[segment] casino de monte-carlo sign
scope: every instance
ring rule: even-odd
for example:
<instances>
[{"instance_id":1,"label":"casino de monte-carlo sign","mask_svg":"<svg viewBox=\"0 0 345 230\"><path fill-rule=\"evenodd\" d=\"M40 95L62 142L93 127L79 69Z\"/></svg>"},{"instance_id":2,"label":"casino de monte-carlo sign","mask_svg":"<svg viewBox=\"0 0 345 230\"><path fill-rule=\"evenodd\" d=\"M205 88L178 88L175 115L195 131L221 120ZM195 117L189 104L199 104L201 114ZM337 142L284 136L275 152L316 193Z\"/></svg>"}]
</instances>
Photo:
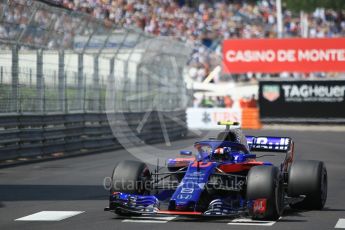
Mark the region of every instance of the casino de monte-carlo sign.
<instances>
[{"instance_id":1,"label":"casino de monte-carlo sign","mask_svg":"<svg viewBox=\"0 0 345 230\"><path fill-rule=\"evenodd\" d=\"M312 72L345 72L345 38L291 38L287 39L241 39L225 40L223 44L223 73L245 73L249 72L268 73L291 72L301 72L305 73Z\"/></svg>"}]
</instances>

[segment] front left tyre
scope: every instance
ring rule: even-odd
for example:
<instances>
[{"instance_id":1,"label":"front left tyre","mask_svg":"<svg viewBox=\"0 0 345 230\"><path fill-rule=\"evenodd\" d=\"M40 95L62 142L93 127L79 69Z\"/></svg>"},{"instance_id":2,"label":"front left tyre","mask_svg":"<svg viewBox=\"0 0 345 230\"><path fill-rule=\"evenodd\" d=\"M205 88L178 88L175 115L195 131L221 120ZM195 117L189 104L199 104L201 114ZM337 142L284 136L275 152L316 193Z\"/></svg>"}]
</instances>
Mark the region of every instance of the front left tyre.
<instances>
[{"instance_id":1,"label":"front left tyre","mask_svg":"<svg viewBox=\"0 0 345 230\"><path fill-rule=\"evenodd\" d=\"M327 175L327 170L324 163L320 161L306 160L301 160L293 162L290 168L288 178L288 195L291 197L297 197L302 195L306 197L300 202L294 204L290 204L291 207L297 209L312 209L321 210L325 205L327 197L328 182Z\"/></svg>"},{"instance_id":2,"label":"front left tyre","mask_svg":"<svg viewBox=\"0 0 345 230\"><path fill-rule=\"evenodd\" d=\"M141 195L149 193L150 189L150 183L151 175L148 167L145 163L131 160L126 160L118 163L115 167L113 171L112 178L112 182L111 193L116 192L124 192L122 193Z\"/></svg>"}]
</instances>

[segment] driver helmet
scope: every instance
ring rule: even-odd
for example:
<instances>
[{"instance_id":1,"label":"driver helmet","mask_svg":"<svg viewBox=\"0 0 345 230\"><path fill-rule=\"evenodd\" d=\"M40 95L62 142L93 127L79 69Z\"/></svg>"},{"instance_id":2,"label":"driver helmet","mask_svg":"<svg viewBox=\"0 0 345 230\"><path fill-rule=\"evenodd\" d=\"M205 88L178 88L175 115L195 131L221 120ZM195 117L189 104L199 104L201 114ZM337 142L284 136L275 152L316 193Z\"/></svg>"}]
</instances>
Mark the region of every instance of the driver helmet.
<instances>
[{"instance_id":1,"label":"driver helmet","mask_svg":"<svg viewBox=\"0 0 345 230\"><path fill-rule=\"evenodd\" d=\"M215 149L214 153L217 154L221 155L224 154L224 148L218 148L216 149Z\"/></svg>"},{"instance_id":2,"label":"driver helmet","mask_svg":"<svg viewBox=\"0 0 345 230\"><path fill-rule=\"evenodd\" d=\"M221 148L222 147L215 149L214 153L217 154L221 154L230 153L231 152L231 148L229 147L223 147Z\"/></svg>"},{"instance_id":3,"label":"driver helmet","mask_svg":"<svg viewBox=\"0 0 345 230\"><path fill-rule=\"evenodd\" d=\"M217 154L224 155L222 154L230 153L231 152L231 148L229 147L223 147L221 148L222 147L215 149L214 153Z\"/></svg>"}]
</instances>

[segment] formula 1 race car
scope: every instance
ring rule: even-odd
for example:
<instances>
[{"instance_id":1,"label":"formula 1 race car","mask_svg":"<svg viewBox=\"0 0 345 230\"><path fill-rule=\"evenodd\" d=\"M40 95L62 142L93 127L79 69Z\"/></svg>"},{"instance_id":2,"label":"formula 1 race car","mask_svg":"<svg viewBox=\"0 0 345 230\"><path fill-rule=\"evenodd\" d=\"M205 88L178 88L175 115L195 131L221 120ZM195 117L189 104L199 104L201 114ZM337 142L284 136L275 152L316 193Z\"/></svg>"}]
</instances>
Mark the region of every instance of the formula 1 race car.
<instances>
[{"instance_id":1,"label":"formula 1 race car","mask_svg":"<svg viewBox=\"0 0 345 230\"><path fill-rule=\"evenodd\" d=\"M194 157L191 151L181 151L182 157L168 160L165 169L158 167L151 173L146 163L126 160L118 163L113 171L109 205L105 210L114 212L119 215L139 215L143 214L162 215L211 216L233 217L246 216L260 220L277 220L287 205L300 209L323 209L327 196L327 171L323 162L307 160L294 160L294 144L290 137L264 137L244 136L241 129L229 127L238 124L233 122L220 122L219 125L226 125L226 130L219 133L217 137L194 143L197 153ZM273 163L257 161L253 151L286 153L285 160L278 166L274 166Z\"/></svg>"}]
</instances>

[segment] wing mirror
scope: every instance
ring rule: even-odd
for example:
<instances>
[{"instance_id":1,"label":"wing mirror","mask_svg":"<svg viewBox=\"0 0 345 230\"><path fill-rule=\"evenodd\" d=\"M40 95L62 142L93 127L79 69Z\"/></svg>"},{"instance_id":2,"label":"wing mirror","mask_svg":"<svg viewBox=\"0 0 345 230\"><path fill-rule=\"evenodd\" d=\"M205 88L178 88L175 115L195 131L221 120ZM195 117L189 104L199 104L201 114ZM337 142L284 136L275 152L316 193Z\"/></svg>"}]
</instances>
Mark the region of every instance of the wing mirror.
<instances>
[{"instance_id":1,"label":"wing mirror","mask_svg":"<svg viewBox=\"0 0 345 230\"><path fill-rule=\"evenodd\" d=\"M181 155L191 156L192 155L192 151L185 150L181 150L180 152L180 156Z\"/></svg>"}]
</instances>

